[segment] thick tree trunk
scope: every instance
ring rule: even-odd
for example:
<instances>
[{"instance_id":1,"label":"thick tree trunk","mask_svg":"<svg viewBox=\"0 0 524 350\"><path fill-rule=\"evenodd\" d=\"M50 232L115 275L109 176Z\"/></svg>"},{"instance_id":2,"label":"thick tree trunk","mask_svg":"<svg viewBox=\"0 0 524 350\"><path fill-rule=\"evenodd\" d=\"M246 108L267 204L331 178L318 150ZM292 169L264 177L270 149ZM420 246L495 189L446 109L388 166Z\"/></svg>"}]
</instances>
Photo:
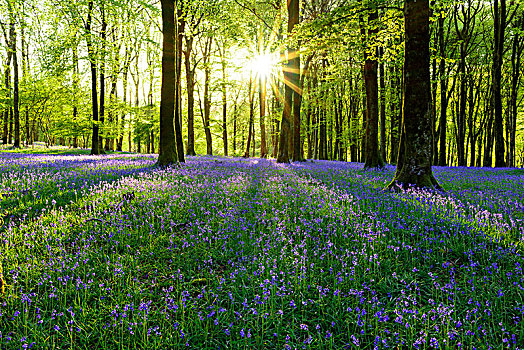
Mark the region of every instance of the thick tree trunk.
<instances>
[{"instance_id":1,"label":"thick tree trunk","mask_svg":"<svg viewBox=\"0 0 524 350\"><path fill-rule=\"evenodd\" d=\"M289 149L289 145L291 136L291 110L293 102L294 90L298 89L297 78L297 72L291 70L299 68L300 63L297 58L297 52L293 47L288 50L288 62L283 67L285 89L284 104L284 108L282 116L279 148L277 160L278 163L289 163L290 153L294 154L294 150ZM290 37L292 33L294 26L299 23L299 0L287 0L288 19L287 32ZM296 106L300 109L300 103Z\"/></svg>"},{"instance_id":2,"label":"thick tree trunk","mask_svg":"<svg viewBox=\"0 0 524 350\"><path fill-rule=\"evenodd\" d=\"M162 71L161 96L160 107L160 133L159 148L158 165L164 167L178 162L178 157L175 141L174 123L175 93L175 43L174 2L170 0L161 0L163 36Z\"/></svg>"},{"instance_id":3,"label":"thick tree trunk","mask_svg":"<svg viewBox=\"0 0 524 350\"><path fill-rule=\"evenodd\" d=\"M429 67L430 59L429 44L430 40L429 33L429 0L405 0L405 35L404 82L405 90L403 98L404 102L401 140L396 175L387 188L396 190L398 185L433 188L440 188L432 173L432 156L431 91L430 71Z\"/></svg>"}]
</instances>

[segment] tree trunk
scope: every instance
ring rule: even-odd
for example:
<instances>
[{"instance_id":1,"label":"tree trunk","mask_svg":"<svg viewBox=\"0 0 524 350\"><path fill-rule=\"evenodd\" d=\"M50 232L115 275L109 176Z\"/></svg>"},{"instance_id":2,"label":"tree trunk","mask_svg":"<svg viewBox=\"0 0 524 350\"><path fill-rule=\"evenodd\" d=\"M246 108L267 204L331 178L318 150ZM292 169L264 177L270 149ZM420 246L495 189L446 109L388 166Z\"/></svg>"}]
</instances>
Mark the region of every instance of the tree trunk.
<instances>
[{"instance_id":1,"label":"tree trunk","mask_svg":"<svg viewBox=\"0 0 524 350\"><path fill-rule=\"evenodd\" d=\"M212 137L210 129L210 118L211 98L209 90L210 89L211 69L210 62L211 54L212 38L210 35L205 41L205 46L203 52L204 60L203 58L204 70L204 125L206 141L207 151L207 155L213 155L212 144Z\"/></svg>"},{"instance_id":2,"label":"tree trunk","mask_svg":"<svg viewBox=\"0 0 524 350\"><path fill-rule=\"evenodd\" d=\"M301 73L300 71L301 67L300 54L299 50L293 48L289 50L291 75L290 73L291 82L291 86L293 90L293 148L292 157L293 161L303 161L301 150L301 119L300 121L302 94ZM299 0L290 0L289 15L290 16L289 21L292 21L293 27L299 23Z\"/></svg>"},{"instance_id":3,"label":"tree trunk","mask_svg":"<svg viewBox=\"0 0 524 350\"><path fill-rule=\"evenodd\" d=\"M403 98L403 109L402 130L397 170L394 178L387 188L396 189L398 185L433 188L440 188L432 173L432 133L433 127L431 123L431 85L429 64L430 60L429 44L430 40L429 31L429 0L405 0L405 53L404 64L405 90Z\"/></svg>"},{"instance_id":4,"label":"tree trunk","mask_svg":"<svg viewBox=\"0 0 524 350\"><path fill-rule=\"evenodd\" d=\"M290 153L289 145L291 134L291 111L294 93L293 92L293 88L297 89L298 87L296 83L296 72L291 71L299 67L300 63L297 59L297 54L295 48L288 48L288 62L283 65L284 81L285 86L284 107L280 128L281 128L277 163L289 163ZM295 25L299 23L299 0L287 0L288 19L287 32L289 37L291 36ZM295 87L292 86L295 81Z\"/></svg>"},{"instance_id":5,"label":"tree trunk","mask_svg":"<svg viewBox=\"0 0 524 350\"><path fill-rule=\"evenodd\" d=\"M86 41L88 53L88 57L90 62L91 80L92 113L93 128L92 130L91 155L96 155L100 154L99 139L99 124L98 107L97 84L97 74L96 59L92 42L91 33L92 16L93 8L93 0L88 1L88 12L86 24Z\"/></svg>"},{"instance_id":6,"label":"tree trunk","mask_svg":"<svg viewBox=\"0 0 524 350\"><path fill-rule=\"evenodd\" d=\"M440 133L439 138L439 153L438 166L446 166L446 147L447 115L447 111L448 101L447 96L448 82L445 76L445 69L446 65L444 57L445 57L444 34L444 18L439 17L439 34L438 32L439 40L439 51L441 59L439 66L440 90L440 105L439 128Z\"/></svg>"},{"instance_id":7,"label":"tree trunk","mask_svg":"<svg viewBox=\"0 0 524 350\"><path fill-rule=\"evenodd\" d=\"M100 92L99 115L100 125L104 126L105 118L105 65L106 47L107 25L107 21L106 21L104 8L102 2L101 9L102 22L101 31L100 68ZM105 153L103 146L103 139L102 135L99 135L98 145L100 155Z\"/></svg>"},{"instance_id":8,"label":"tree trunk","mask_svg":"<svg viewBox=\"0 0 524 350\"><path fill-rule=\"evenodd\" d=\"M504 35L506 24L506 0L493 0L494 16L494 40L492 88L493 89L494 109L495 158L495 167L505 167L505 150L503 130L503 115L501 95L501 84L502 74L501 72L504 47Z\"/></svg>"},{"instance_id":9,"label":"tree trunk","mask_svg":"<svg viewBox=\"0 0 524 350\"><path fill-rule=\"evenodd\" d=\"M254 112L254 89L255 89L254 85L255 85L251 74L250 77L248 86L249 102L249 112L248 133L246 149L244 153L243 157L247 158L250 157L250 149L251 143L253 136ZM254 144L254 139L253 142Z\"/></svg>"},{"instance_id":10,"label":"tree trunk","mask_svg":"<svg viewBox=\"0 0 524 350\"><path fill-rule=\"evenodd\" d=\"M509 146L507 158L508 158L508 167L516 167L516 134L517 126L518 104L518 89L520 85L521 73L521 55L524 47L522 38L518 31L514 34L513 40L511 60L512 71L511 86L511 96L510 105L511 111L509 119ZM524 15L521 15L517 22L517 26L520 30L524 30Z\"/></svg>"},{"instance_id":11,"label":"tree trunk","mask_svg":"<svg viewBox=\"0 0 524 350\"><path fill-rule=\"evenodd\" d=\"M175 93L175 42L174 2L170 0L161 0L162 20L163 31L162 74L160 112L160 133L159 148L158 165L164 167L178 162L178 156L175 141L174 123Z\"/></svg>"},{"instance_id":12,"label":"tree trunk","mask_svg":"<svg viewBox=\"0 0 524 350\"><path fill-rule=\"evenodd\" d=\"M11 63L13 52L15 50L9 49L7 52L7 56L6 61L4 67L4 73L5 93L6 93L5 97L7 101L11 101L11 89L10 84L11 76L10 72L11 68ZM9 118L12 108L9 103L9 105L5 107L3 118L3 132L2 141L4 145L9 144ZM11 16L10 25L10 42L6 44L10 49L12 46L12 40L14 36L15 25L13 16Z\"/></svg>"},{"instance_id":13,"label":"tree trunk","mask_svg":"<svg viewBox=\"0 0 524 350\"><path fill-rule=\"evenodd\" d=\"M226 56L225 47L225 42L219 50L221 58L222 78L221 89L222 87L222 126L223 148L224 156L228 156L227 118L227 93L226 70L226 65L225 54Z\"/></svg>"},{"instance_id":14,"label":"tree trunk","mask_svg":"<svg viewBox=\"0 0 524 350\"><path fill-rule=\"evenodd\" d=\"M379 77L380 100L380 155L384 163L386 160L386 118L386 99L385 92L386 94L385 83L385 73L384 64L382 61L379 65L379 73L380 79ZM383 55L383 47L379 47L379 56L382 57Z\"/></svg>"},{"instance_id":15,"label":"tree trunk","mask_svg":"<svg viewBox=\"0 0 524 350\"><path fill-rule=\"evenodd\" d=\"M183 163L185 161L182 132L182 91L181 87L182 65L182 43L185 27L185 16L183 13L181 8L178 8L175 23L179 23L175 28L175 71L175 100L174 123L175 139L178 158L178 162Z\"/></svg>"},{"instance_id":16,"label":"tree trunk","mask_svg":"<svg viewBox=\"0 0 524 350\"><path fill-rule=\"evenodd\" d=\"M184 61L186 72L186 79L187 101L187 130L188 134L187 143L187 155L195 156L196 154L194 147L195 142L194 135L194 101L195 73L195 67L192 67L191 60L192 56L193 44L193 35L185 38L186 48L184 52L185 61Z\"/></svg>"},{"instance_id":17,"label":"tree trunk","mask_svg":"<svg viewBox=\"0 0 524 350\"><path fill-rule=\"evenodd\" d=\"M366 95L366 106L367 116L365 132L366 147L365 148L365 160L364 169L377 168L384 168L383 160L380 155L378 140L379 133L378 126L379 119L378 102L378 61L369 57L367 53L365 53L365 62L363 71ZM378 20L378 12L375 10L370 13L368 26L371 27L375 24L370 22ZM368 29L368 40L371 40L371 37L376 34L377 29Z\"/></svg>"},{"instance_id":18,"label":"tree trunk","mask_svg":"<svg viewBox=\"0 0 524 350\"><path fill-rule=\"evenodd\" d=\"M16 43L16 32L14 29L14 22L13 24L11 33L12 35L11 42L12 44L11 49L13 53L13 105L14 127L14 141L13 148L20 148L20 130L19 93L19 88L18 59ZM13 16L15 14L10 14Z\"/></svg>"},{"instance_id":19,"label":"tree trunk","mask_svg":"<svg viewBox=\"0 0 524 350\"><path fill-rule=\"evenodd\" d=\"M260 111L260 122L261 134L260 157L265 159L267 156L266 131L265 119L266 113L266 76L259 76L259 89Z\"/></svg>"}]
</instances>

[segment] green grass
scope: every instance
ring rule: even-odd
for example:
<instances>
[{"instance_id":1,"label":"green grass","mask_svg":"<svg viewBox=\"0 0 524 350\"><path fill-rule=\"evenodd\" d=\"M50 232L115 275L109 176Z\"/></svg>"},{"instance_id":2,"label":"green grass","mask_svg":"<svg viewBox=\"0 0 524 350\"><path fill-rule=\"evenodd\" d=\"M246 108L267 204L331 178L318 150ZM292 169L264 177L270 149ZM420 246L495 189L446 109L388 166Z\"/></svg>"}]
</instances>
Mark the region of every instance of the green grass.
<instances>
[{"instance_id":1,"label":"green grass","mask_svg":"<svg viewBox=\"0 0 524 350\"><path fill-rule=\"evenodd\" d=\"M312 349L377 348L435 348L435 340L442 349L500 347L505 338L507 347L515 348L524 337L522 284L521 223L509 224L515 213L504 209L500 201L521 201L520 178L498 180L499 172L460 173L451 168L442 168L440 181L450 190L445 194L391 193L380 190L393 174L392 168L382 172L362 171L355 165L320 162L283 168L264 161L223 160L222 164L206 158L190 158L187 164L164 171L153 168L151 158L124 155L110 162L66 163L57 168L49 164L31 168L31 173L48 174L18 183L9 171L19 172L17 176L30 176L20 167L4 166L0 171L6 188L21 184L42 194L37 203L22 196L0 199L1 206L26 206L4 219L6 225L0 226L0 265L7 286L0 300L0 348L12 349L35 342L36 348L76 349L93 348L116 349L142 348L153 349L267 349L300 348ZM53 184L71 184L70 178L84 174L90 184L61 192L53 191ZM481 192L460 182L482 187ZM127 169L125 175L117 175L118 170ZM486 220L477 216L486 211Z\"/></svg>"}]
</instances>

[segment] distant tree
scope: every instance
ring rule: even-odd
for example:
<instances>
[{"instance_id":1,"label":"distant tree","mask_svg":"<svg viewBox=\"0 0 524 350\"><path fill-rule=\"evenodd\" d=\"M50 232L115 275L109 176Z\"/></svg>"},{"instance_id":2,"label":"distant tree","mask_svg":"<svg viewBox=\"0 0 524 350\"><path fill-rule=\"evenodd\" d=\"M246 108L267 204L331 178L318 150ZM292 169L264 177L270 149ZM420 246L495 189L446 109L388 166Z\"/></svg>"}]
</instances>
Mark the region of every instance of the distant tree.
<instances>
[{"instance_id":1,"label":"distant tree","mask_svg":"<svg viewBox=\"0 0 524 350\"><path fill-rule=\"evenodd\" d=\"M441 188L432 174L432 115L430 71L429 69L430 57L429 42L430 38L429 31L429 0L406 0L404 9L405 17L405 38L404 81L405 91L403 95L403 113L401 139L396 173L394 178L387 188L394 189L400 184L410 186L432 188Z\"/></svg>"}]
</instances>

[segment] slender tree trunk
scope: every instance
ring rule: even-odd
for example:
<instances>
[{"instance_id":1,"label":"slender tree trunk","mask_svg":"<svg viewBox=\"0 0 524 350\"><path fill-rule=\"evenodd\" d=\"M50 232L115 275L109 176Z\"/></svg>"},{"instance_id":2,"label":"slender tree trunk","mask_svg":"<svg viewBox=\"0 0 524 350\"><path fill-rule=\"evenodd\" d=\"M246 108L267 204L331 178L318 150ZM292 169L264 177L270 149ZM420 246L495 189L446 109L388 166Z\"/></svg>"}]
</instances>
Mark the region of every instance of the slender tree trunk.
<instances>
[{"instance_id":1,"label":"slender tree trunk","mask_svg":"<svg viewBox=\"0 0 524 350\"><path fill-rule=\"evenodd\" d=\"M448 101L447 96L448 82L445 73L445 69L446 65L444 57L445 57L444 34L444 18L439 17L439 34L438 32L439 40L439 51L441 59L439 66L440 90L440 106L439 129L440 133L439 138L439 153L438 166L446 166L446 149L447 115L447 111Z\"/></svg>"},{"instance_id":2,"label":"slender tree trunk","mask_svg":"<svg viewBox=\"0 0 524 350\"><path fill-rule=\"evenodd\" d=\"M290 74L291 82L291 86L293 90L293 150L292 157L293 161L303 161L301 150L301 107L302 95L301 64L299 51L293 48L288 52L291 58L290 62L291 76ZM291 0L291 6L293 6L289 13L291 22L291 19L295 25L299 23L299 0Z\"/></svg>"},{"instance_id":3,"label":"slender tree trunk","mask_svg":"<svg viewBox=\"0 0 524 350\"><path fill-rule=\"evenodd\" d=\"M105 121L105 64L107 28L107 23L104 8L102 3L101 7L102 23L101 30L100 67L100 92L99 115L100 125L104 125ZM99 150L99 154L104 154L105 152L103 148L103 137L100 133L98 142Z\"/></svg>"},{"instance_id":4,"label":"slender tree trunk","mask_svg":"<svg viewBox=\"0 0 524 350\"><path fill-rule=\"evenodd\" d=\"M391 80L391 87L392 101L390 107L390 121L391 125L390 148L390 164L397 164L398 154L398 148L400 139L401 127L401 114L402 86L402 81L401 72L400 72L392 66L390 72Z\"/></svg>"},{"instance_id":5,"label":"slender tree trunk","mask_svg":"<svg viewBox=\"0 0 524 350\"><path fill-rule=\"evenodd\" d=\"M128 77L129 69L132 57L131 56L130 48L126 44L125 62L123 68L122 76L123 86L123 104L126 105L127 103L127 95ZM119 134L117 142L117 151L123 151L123 144L125 125L126 118L126 114L122 112L120 119L119 130L118 134ZM128 151L131 151L130 147Z\"/></svg>"},{"instance_id":6,"label":"slender tree trunk","mask_svg":"<svg viewBox=\"0 0 524 350\"><path fill-rule=\"evenodd\" d=\"M365 132L366 147L365 150L365 162L364 167L365 169L376 168L384 168L383 160L380 155L378 140L379 133L378 126L379 122L378 99L378 61L369 57L365 53L365 62L363 70L366 93L366 104L367 118ZM370 13L368 26L372 26L378 18L378 12L375 10ZM368 41L374 35L376 35L377 29L370 29L368 32Z\"/></svg>"},{"instance_id":7,"label":"slender tree trunk","mask_svg":"<svg viewBox=\"0 0 524 350\"><path fill-rule=\"evenodd\" d=\"M261 134L260 157L265 159L267 156L266 131L265 119L266 113L266 76L259 76L259 89L260 111L260 122Z\"/></svg>"},{"instance_id":8,"label":"slender tree trunk","mask_svg":"<svg viewBox=\"0 0 524 350\"><path fill-rule=\"evenodd\" d=\"M379 65L379 74L380 104L380 149L381 157L384 163L386 160L386 103L386 99L385 92L386 94L385 83L385 73L384 64L382 61ZM381 46L379 49L379 56L382 57L383 55L383 49Z\"/></svg>"},{"instance_id":9,"label":"slender tree trunk","mask_svg":"<svg viewBox=\"0 0 524 350\"><path fill-rule=\"evenodd\" d=\"M78 100L77 100L79 81L79 69L78 50L78 46L77 48L78 43L76 40L76 32L75 35L75 42L72 48L73 77L72 81L73 87L73 108L72 115L73 121L76 125L78 122ZM76 148L78 147L78 144L76 132L75 131L75 135L73 139L73 147ZM29 130L28 133L29 136Z\"/></svg>"},{"instance_id":10,"label":"slender tree trunk","mask_svg":"<svg viewBox=\"0 0 524 350\"><path fill-rule=\"evenodd\" d=\"M88 12L86 24L86 41L88 53L88 57L90 62L91 80L92 113L93 128L92 130L91 155L96 155L100 154L99 139L99 122L98 107L97 84L97 74L96 59L92 42L91 31L92 20L93 4L93 0L88 1Z\"/></svg>"},{"instance_id":11,"label":"slender tree trunk","mask_svg":"<svg viewBox=\"0 0 524 350\"><path fill-rule=\"evenodd\" d=\"M506 0L493 0L494 16L494 41L493 64L493 80L492 84L493 88L494 110L494 123L495 145L495 167L505 167L505 150L503 128L503 115L501 95L502 63L504 48L504 36L506 24Z\"/></svg>"},{"instance_id":12,"label":"slender tree trunk","mask_svg":"<svg viewBox=\"0 0 524 350\"><path fill-rule=\"evenodd\" d=\"M187 130L188 134L187 143L187 154L193 156L197 155L194 148L195 141L194 136L194 97L195 75L195 69L192 65L191 62L193 47L193 38L194 37L190 36L185 39L186 46L185 44L186 49L184 52L185 61L186 77L187 103Z\"/></svg>"},{"instance_id":13,"label":"slender tree trunk","mask_svg":"<svg viewBox=\"0 0 524 350\"><path fill-rule=\"evenodd\" d=\"M244 153L243 157L247 158L250 157L250 149L251 143L253 136L254 112L254 92L255 88L254 85L255 85L251 74L250 77L248 86L249 102L249 112L248 133L246 149ZM254 140L253 138L253 142L254 144Z\"/></svg>"},{"instance_id":14,"label":"slender tree trunk","mask_svg":"<svg viewBox=\"0 0 524 350\"><path fill-rule=\"evenodd\" d=\"M489 100L489 107L487 112L488 116L486 126L484 151L483 162L483 167L492 167L492 161L493 139L493 124L494 120L493 115L493 89L491 89L489 94L487 97Z\"/></svg>"},{"instance_id":15,"label":"slender tree trunk","mask_svg":"<svg viewBox=\"0 0 524 350\"><path fill-rule=\"evenodd\" d=\"M20 148L20 116L19 107L20 103L19 98L19 76L18 59L16 43L16 31L14 30L10 33L12 33L12 40L11 38L12 45L11 49L13 53L13 105L14 127L14 141L13 148ZM14 14L11 15L14 16Z\"/></svg>"},{"instance_id":16,"label":"slender tree trunk","mask_svg":"<svg viewBox=\"0 0 524 350\"><path fill-rule=\"evenodd\" d=\"M224 156L228 156L227 118L227 92L226 69L226 57L225 59L226 51L225 44L224 41L221 48L219 47L220 56L221 56L222 80L221 86L222 90L222 128L223 148Z\"/></svg>"},{"instance_id":17,"label":"slender tree trunk","mask_svg":"<svg viewBox=\"0 0 524 350\"><path fill-rule=\"evenodd\" d=\"M178 160L181 164L185 162L182 131L182 96L181 81L182 71L182 44L185 28L185 16L183 13L181 8L178 8L175 23L178 23L178 26L175 26L175 53L176 51L175 60L175 100L174 123L175 138Z\"/></svg>"},{"instance_id":18,"label":"slender tree trunk","mask_svg":"<svg viewBox=\"0 0 524 350\"><path fill-rule=\"evenodd\" d=\"M137 153L142 153L141 146L142 136L142 131L140 127L141 120L140 122L139 112L140 114L139 107L140 105L139 96L140 77L139 72L139 55L136 55L135 64L135 69L136 75L132 74L133 79L135 87L135 110L134 117L137 127L135 127ZM175 98L176 100L176 95Z\"/></svg>"},{"instance_id":19,"label":"slender tree trunk","mask_svg":"<svg viewBox=\"0 0 524 350\"><path fill-rule=\"evenodd\" d=\"M237 132L237 105L236 102L234 106L233 121L233 156L235 156L237 155L236 150Z\"/></svg>"},{"instance_id":20,"label":"slender tree trunk","mask_svg":"<svg viewBox=\"0 0 524 350\"><path fill-rule=\"evenodd\" d=\"M511 112L509 118L509 146L507 158L508 158L508 167L516 167L516 134L517 126L518 104L518 89L520 85L521 75L521 55L524 47L522 38L518 31L515 35L513 39L511 61L512 68L511 89L511 98L510 102ZM521 15L517 22L517 27L524 31L524 15Z\"/></svg>"},{"instance_id":21,"label":"slender tree trunk","mask_svg":"<svg viewBox=\"0 0 524 350\"><path fill-rule=\"evenodd\" d=\"M11 76L10 72L11 68L11 62L13 53L12 49L7 50L7 55L4 67L5 97L7 101L11 101L11 88L10 86ZM3 130L2 141L5 146L8 143L9 139L9 118L12 107L9 105L5 107L3 115ZM9 40L10 42L6 43L8 48L12 48L12 38L14 37L15 25L13 16L11 16L9 30L10 34L9 35L10 39Z\"/></svg>"},{"instance_id":22,"label":"slender tree trunk","mask_svg":"<svg viewBox=\"0 0 524 350\"><path fill-rule=\"evenodd\" d=\"M210 35L205 41L203 53L204 58L203 62L204 66L204 126L206 141L207 151L207 155L213 155L212 144L212 137L210 129L210 118L211 98L209 90L210 90L211 68L210 64L212 40L212 38Z\"/></svg>"}]
</instances>

